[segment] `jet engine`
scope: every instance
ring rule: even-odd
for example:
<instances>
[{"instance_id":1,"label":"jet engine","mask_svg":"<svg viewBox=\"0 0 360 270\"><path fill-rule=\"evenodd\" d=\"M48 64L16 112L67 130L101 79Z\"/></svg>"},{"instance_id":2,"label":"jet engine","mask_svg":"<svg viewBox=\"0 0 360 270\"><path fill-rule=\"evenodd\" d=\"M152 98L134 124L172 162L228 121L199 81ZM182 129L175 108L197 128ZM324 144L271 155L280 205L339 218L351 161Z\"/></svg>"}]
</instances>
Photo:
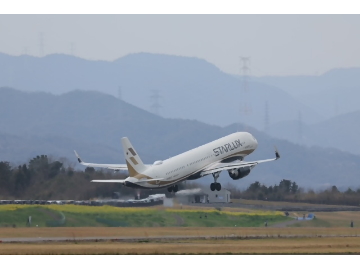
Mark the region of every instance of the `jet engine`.
<instances>
[{"instance_id":1,"label":"jet engine","mask_svg":"<svg viewBox=\"0 0 360 270\"><path fill-rule=\"evenodd\" d=\"M251 169L250 167L242 167L242 168L230 170L228 171L229 173L229 175L233 180L237 180L242 178L246 176L250 173Z\"/></svg>"}]
</instances>

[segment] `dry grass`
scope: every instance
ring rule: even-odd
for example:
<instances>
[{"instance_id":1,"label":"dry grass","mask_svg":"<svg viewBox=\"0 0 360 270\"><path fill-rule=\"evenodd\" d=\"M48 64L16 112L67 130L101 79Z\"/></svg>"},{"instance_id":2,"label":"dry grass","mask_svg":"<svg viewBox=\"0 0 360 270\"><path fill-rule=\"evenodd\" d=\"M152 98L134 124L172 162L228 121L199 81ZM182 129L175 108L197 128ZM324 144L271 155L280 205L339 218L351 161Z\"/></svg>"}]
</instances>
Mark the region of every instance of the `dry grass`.
<instances>
[{"instance_id":1,"label":"dry grass","mask_svg":"<svg viewBox=\"0 0 360 270\"><path fill-rule=\"evenodd\" d=\"M112 242L92 243L81 243L77 244L73 243L39 244L0 244L0 254L360 254L360 243L359 238L353 237L342 238L315 238L293 239L269 239L247 240L206 240L157 243L150 242L148 243L116 243Z\"/></svg>"},{"instance_id":2,"label":"dry grass","mask_svg":"<svg viewBox=\"0 0 360 270\"><path fill-rule=\"evenodd\" d=\"M107 227L62 227L52 228L46 227L44 228L0 228L0 239L22 237L79 237L127 237L170 236L217 236L232 235L241 236L264 235L275 236L280 235L284 236L289 235L338 235L360 235L360 228L346 228L342 227L332 228L315 227L303 228L289 228L291 227L283 228L248 228L226 227L134 227L121 228Z\"/></svg>"},{"instance_id":3,"label":"dry grass","mask_svg":"<svg viewBox=\"0 0 360 270\"><path fill-rule=\"evenodd\" d=\"M234 203L240 203L246 205L256 205L260 206L260 205L284 207L305 207L303 206L315 208L316 207L327 208L331 208L343 206L348 207L354 207L356 206L338 205L330 205L322 204L302 203L293 202L277 201L268 201L256 200L236 199L232 199L230 200Z\"/></svg>"}]
</instances>

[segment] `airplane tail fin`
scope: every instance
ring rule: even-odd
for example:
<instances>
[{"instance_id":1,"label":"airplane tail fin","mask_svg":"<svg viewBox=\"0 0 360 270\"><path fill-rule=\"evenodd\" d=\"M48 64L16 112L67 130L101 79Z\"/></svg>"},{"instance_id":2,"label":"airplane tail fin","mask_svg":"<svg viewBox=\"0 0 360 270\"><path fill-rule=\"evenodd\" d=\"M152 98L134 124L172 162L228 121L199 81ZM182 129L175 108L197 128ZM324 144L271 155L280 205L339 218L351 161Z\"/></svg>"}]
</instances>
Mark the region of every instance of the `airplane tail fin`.
<instances>
[{"instance_id":1,"label":"airplane tail fin","mask_svg":"<svg viewBox=\"0 0 360 270\"><path fill-rule=\"evenodd\" d=\"M131 143L127 137L123 137L121 140L125 158L129 173L129 177L134 177L139 176L145 171L146 167L137 153Z\"/></svg>"}]
</instances>

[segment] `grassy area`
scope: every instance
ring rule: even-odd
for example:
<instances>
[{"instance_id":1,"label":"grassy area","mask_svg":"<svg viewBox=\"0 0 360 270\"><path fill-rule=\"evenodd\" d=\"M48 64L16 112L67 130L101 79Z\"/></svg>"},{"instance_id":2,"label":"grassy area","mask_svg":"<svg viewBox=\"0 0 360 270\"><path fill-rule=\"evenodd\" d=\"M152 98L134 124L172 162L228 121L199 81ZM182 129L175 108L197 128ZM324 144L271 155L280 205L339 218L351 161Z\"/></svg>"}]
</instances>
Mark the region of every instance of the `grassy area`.
<instances>
[{"instance_id":1,"label":"grassy area","mask_svg":"<svg viewBox=\"0 0 360 270\"><path fill-rule=\"evenodd\" d=\"M122 243L104 242L82 243L58 243L36 244L0 244L0 254L360 254L360 243L358 237L334 237L332 238L311 238L289 239L265 239L243 240L194 240L180 241L160 242Z\"/></svg>"},{"instance_id":2,"label":"grassy area","mask_svg":"<svg viewBox=\"0 0 360 270\"><path fill-rule=\"evenodd\" d=\"M337 212L319 212L315 213L316 217L315 219L308 221L296 223L290 226L293 227L350 227L350 222L353 221L353 226L359 228L360 226L360 212L356 211L341 211ZM299 213L298 213L294 213L301 217L303 215Z\"/></svg>"},{"instance_id":3,"label":"grassy area","mask_svg":"<svg viewBox=\"0 0 360 270\"><path fill-rule=\"evenodd\" d=\"M32 226L47 227L154 227L180 226L187 227L255 227L264 226L264 222L267 221L269 225L285 221L289 219L280 212L268 211L253 211L249 213L230 211L221 211L209 208L197 208L177 209L157 207L141 208L123 208L108 206L90 206L68 205L43 205L39 206L19 205L2 205L0 208L0 227L25 227L28 216L32 216Z\"/></svg>"},{"instance_id":4,"label":"grassy area","mask_svg":"<svg viewBox=\"0 0 360 270\"><path fill-rule=\"evenodd\" d=\"M276 201L253 200L239 199L232 199L230 200L234 203L240 203L244 205L252 205L261 207L262 206L291 207L311 207L330 208L339 207L343 205L338 205L317 204L308 203L296 202ZM354 207L355 209L355 206L350 206L344 205L342 206L349 208Z\"/></svg>"}]
</instances>

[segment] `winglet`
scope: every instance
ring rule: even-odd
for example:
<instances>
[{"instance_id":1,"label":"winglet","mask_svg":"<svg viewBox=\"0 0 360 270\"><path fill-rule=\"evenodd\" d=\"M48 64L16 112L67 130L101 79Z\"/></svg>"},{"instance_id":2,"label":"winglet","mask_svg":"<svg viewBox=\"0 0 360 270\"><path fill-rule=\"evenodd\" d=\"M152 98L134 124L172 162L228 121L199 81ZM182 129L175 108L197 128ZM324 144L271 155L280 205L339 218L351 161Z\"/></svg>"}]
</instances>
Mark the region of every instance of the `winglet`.
<instances>
[{"instance_id":1,"label":"winglet","mask_svg":"<svg viewBox=\"0 0 360 270\"><path fill-rule=\"evenodd\" d=\"M280 155L275 145L275 153L276 159L275 157L276 160L280 158Z\"/></svg>"},{"instance_id":2,"label":"winglet","mask_svg":"<svg viewBox=\"0 0 360 270\"><path fill-rule=\"evenodd\" d=\"M79 163L82 163L82 161L80 157L76 151L74 149L74 152L76 156Z\"/></svg>"}]
</instances>

